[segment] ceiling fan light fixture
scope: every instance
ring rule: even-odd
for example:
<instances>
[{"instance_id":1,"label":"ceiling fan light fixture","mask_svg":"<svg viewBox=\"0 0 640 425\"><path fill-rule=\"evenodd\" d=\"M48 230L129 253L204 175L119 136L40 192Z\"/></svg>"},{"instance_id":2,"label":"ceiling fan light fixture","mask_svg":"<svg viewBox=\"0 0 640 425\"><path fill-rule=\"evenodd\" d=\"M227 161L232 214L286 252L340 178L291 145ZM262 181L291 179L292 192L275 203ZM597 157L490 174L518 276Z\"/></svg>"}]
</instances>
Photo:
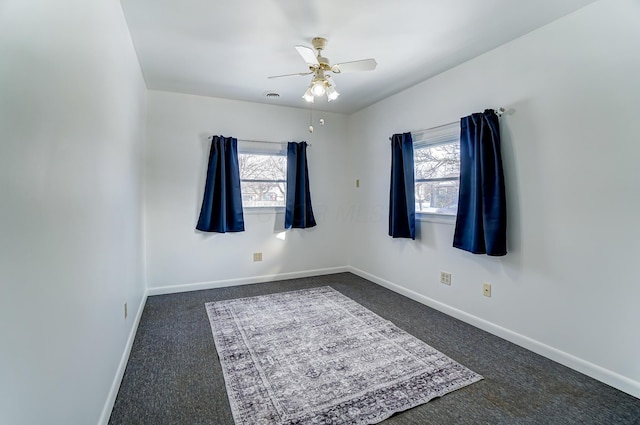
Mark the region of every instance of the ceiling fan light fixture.
<instances>
[{"instance_id":1,"label":"ceiling fan light fixture","mask_svg":"<svg viewBox=\"0 0 640 425\"><path fill-rule=\"evenodd\" d=\"M328 101L336 100L337 98L340 94L333 86L329 86L326 92Z\"/></svg>"},{"instance_id":2,"label":"ceiling fan light fixture","mask_svg":"<svg viewBox=\"0 0 640 425\"><path fill-rule=\"evenodd\" d=\"M320 96L324 95L326 90L325 86L328 82L324 79L314 79L313 83L312 81L311 91L314 96Z\"/></svg>"},{"instance_id":3,"label":"ceiling fan light fixture","mask_svg":"<svg viewBox=\"0 0 640 425\"><path fill-rule=\"evenodd\" d=\"M302 97L304 100L310 103L313 103L314 101L314 96L311 90L311 85L306 91Z\"/></svg>"},{"instance_id":4,"label":"ceiling fan light fixture","mask_svg":"<svg viewBox=\"0 0 640 425\"><path fill-rule=\"evenodd\" d=\"M302 97L307 102L313 103L315 97L320 97L326 95L329 102L336 99L340 94L335 88L333 84L326 78L322 77L315 77L312 81L310 85Z\"/></svg>"}]
</instances>

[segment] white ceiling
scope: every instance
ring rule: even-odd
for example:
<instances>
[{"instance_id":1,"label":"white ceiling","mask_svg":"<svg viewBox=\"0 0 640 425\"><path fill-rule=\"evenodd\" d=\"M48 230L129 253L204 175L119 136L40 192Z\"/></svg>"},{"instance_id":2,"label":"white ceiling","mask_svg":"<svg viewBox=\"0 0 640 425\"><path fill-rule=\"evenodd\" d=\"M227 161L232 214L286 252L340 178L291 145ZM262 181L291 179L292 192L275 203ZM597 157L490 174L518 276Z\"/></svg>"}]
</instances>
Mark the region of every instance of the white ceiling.
<instances>
[{"instance_id":1,"label":"white ceiling","mask_svg":"<svg viewBox=\"0 0 640 425\"><path fill-rule=\"evenodd\" d=\"M590 0L203 0L121 0L124 12L147 86L153 89L232 99L309 108L302 96L312 76L295 76L270 80L268 76L308 71L307 66L294 48L298 44L311 46L310 39L320 35L330 41L322 54L335 63L374 57L378 64L376 70L333 75L336 86L341 95L335 102L317 99L312 108L343 113L352 113L529 32L594 1ZM273 100L264 96L268 92L280 93L280 98Z\"/></svg>"}]
</instances>

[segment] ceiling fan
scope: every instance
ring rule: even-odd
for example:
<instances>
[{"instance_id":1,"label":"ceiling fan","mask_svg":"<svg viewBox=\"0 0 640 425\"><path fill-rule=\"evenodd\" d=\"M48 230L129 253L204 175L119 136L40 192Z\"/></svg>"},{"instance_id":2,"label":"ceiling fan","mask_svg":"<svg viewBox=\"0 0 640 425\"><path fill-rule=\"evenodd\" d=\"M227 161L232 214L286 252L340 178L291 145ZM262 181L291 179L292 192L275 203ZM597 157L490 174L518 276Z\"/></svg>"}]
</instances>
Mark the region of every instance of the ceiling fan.
<instances>
[{"instance_id":1,"label":"ceiling fan","mask_svg":"<svg viewBox=\"0 0 640 425\"><path fill-rule=\"evenodd\" d=\"M309 67L309 71L297 73L280 75L268 77L268 79L292 76L298 76L313 75L311 83L302 97L308 102L314 102L314 98L325 95L326 93L328 101L335 100L339 95L335 88L334 82L330 73L338 74L344 72L375 70L377 64L374 58L345 62L331 65L329 59L322 56L322 50L327 46L327 39L320 37L316 37L311 40L314 49L317 51L317 55L312 48L301 45L296 45L295 48L305 61Z\"/></svg>"}]
</instances>

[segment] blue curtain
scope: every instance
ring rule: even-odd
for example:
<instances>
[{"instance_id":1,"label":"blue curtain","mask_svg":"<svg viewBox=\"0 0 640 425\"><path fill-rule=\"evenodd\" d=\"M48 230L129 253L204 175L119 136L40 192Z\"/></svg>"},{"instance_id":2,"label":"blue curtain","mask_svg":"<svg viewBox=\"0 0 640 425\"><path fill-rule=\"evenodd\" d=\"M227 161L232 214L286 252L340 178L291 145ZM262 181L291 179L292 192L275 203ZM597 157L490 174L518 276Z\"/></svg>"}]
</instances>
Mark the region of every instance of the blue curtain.
<instances>
[{"instance_id":1,"label":"blue curtain","mask_svg":"<svg viewBox=\"0 0 640 425\"><path fill-rule=\"evenodd\" d=\"M476 113L461 119L460 152L460 186L458 207L453 246L473 253L500 256L506 255L506 209L505 188L500 146L499 119L493 110L485 110L484 113Z\"/></svg>"},{"instance_id":2,"label":"blue curtain","mask_svg":"<svg viewBox=\"0 0 640 425\"><path fill-rule=\"evenodd\" d=\"M289 142L287 148L287 186L285 216L285 229L294 228L307 228L316 226L316 222L313 213L310 193L306 150L308 146L306 142L294 143L296 142Z\"/></svg>"},{"instance_id":3,"label":"blue curtain","mask_svg":"<svg viewBox=\"0 0 640 425\"><path fill-rule=\"evenodd\" d=\"M415 240L415 199L413 143L411 133L405 133L403 134L394 134L391 139L392 157L390 191L389 224L389 235L395 238L410 238Z\"/></svg>"},{"instance_id":4,"label":"blue curtain","mask_svg":"<svg viewBox=\"0 0 640 425\"><path fill-rule=\"evenodd\" d=\"M241 194L237 147L237 139L231 137L213 136L209 159L206 182L202 206L196 229L206 232L216 232L220 233L244 231L244 223Z\"/></svg>"}]
</instances>

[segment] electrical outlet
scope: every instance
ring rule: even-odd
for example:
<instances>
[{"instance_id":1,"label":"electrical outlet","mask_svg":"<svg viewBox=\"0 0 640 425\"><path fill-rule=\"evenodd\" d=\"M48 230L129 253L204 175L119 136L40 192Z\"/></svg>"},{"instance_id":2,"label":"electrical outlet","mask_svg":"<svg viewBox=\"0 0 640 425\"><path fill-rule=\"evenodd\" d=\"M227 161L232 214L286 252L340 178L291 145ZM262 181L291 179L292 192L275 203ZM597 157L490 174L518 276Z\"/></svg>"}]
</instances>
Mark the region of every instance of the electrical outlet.
<instances>
[{"instance_id":1,"label":"electrical outlet","mask_svg":"<svg viewBox=\"0 0 640 425\"><path fill-rule=\"evenodd\" d=\"M127 308L127 304L125 301L124 306L124 318L126 321L128 313Z\"/></svg>"},{"instance_id":2,"label":"electrical outlet","mask_svg":"<svg viewBox=\"0 0 640 425\"><path fill-rule=\"evenodd\" d=\"M484 283L483 286L483 295L486 297L491 297L491 284L487 283Z\"/></svg>"},{"instance_id":3,"label":"electrical outlet","mask_svg":"<svg viewBox=\"0 0 640 425\"><path fill-rule=\"evenodd\" d=\"M440 282L447 285L451 285L451 273L450 273L442 271L440 273Z\"/></svg>"},{"instance_id":4,"label":"electrical outlet","mask_svg":"<svg viewBox=\"0 0 640 425\"><path fill-rule=\"evenodd\" d=\"M256 262L261 262L262 260L262 252L255 252L257 253L253 253L253 261Z\"/></svg>"}]
</instances>

